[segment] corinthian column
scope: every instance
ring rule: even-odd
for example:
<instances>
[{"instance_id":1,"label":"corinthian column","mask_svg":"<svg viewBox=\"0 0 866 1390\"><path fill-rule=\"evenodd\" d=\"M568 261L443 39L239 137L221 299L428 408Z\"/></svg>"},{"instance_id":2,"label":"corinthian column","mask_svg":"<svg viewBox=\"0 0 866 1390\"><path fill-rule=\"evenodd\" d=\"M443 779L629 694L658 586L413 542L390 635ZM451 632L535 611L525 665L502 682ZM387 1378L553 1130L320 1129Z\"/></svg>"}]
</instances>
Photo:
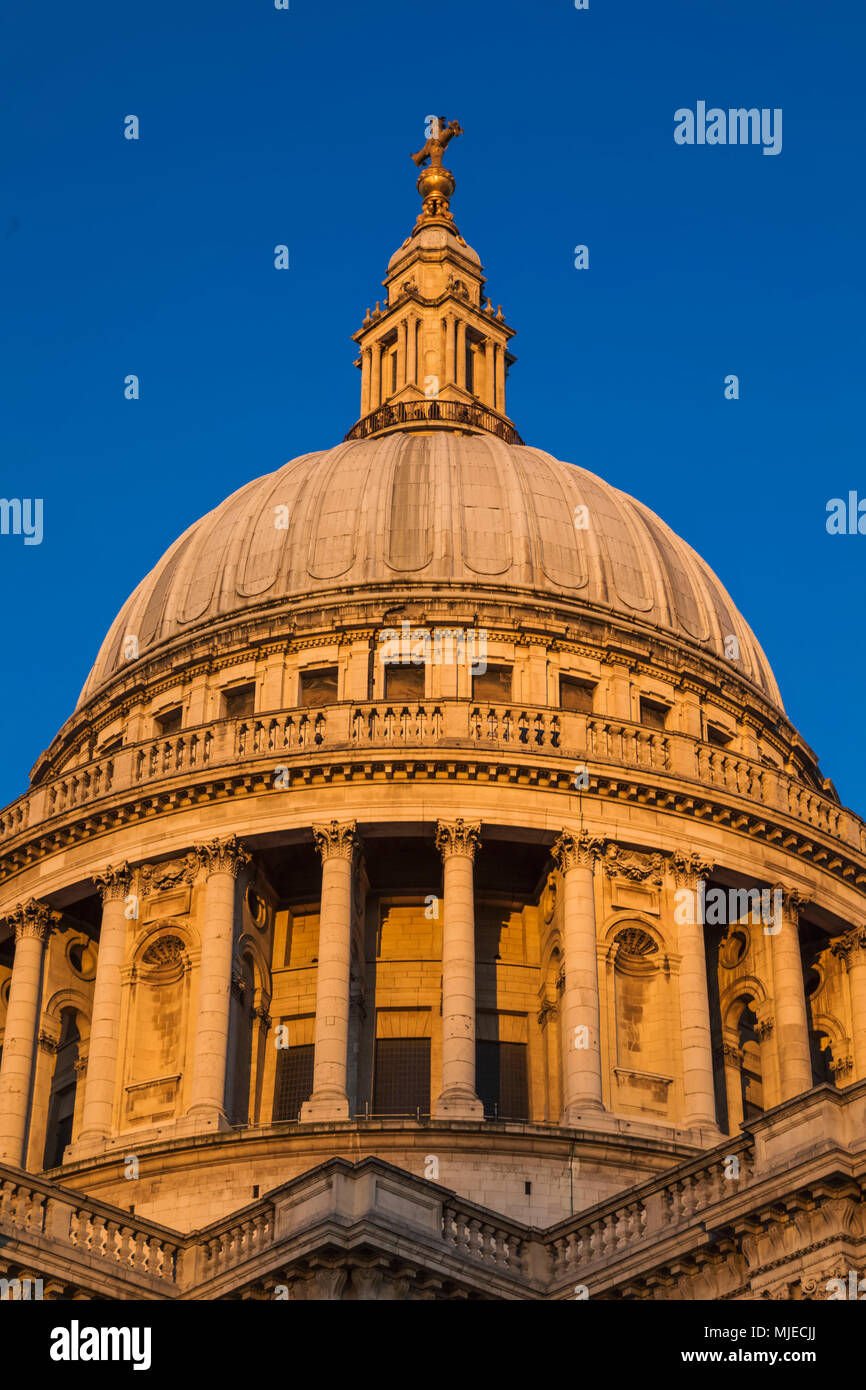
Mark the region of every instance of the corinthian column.
<instances>
[{"instance_id":1,"label":"corinthian column","mask_svg":"<svg viewBox=\"0 0 866 1390\"><path fill-rule=\"evenodd\" d=\"M832 952L841 958L848 977L850 1000L851 1031L853 1050L853 1080L860 1080L866 1077L866 928L860 927L851 930L834 943Z\"/></svg>"},{"instance_id":2,"label":"corinthian column","mask_svg":"<svg viewBox=\"0 0 866 1390\"><path fill-rule=\"evenodd\" d=\"M434 1117L450 1119L483 1119L483 1106L476 1093L475 1070L475 1025L476 1003L475 968L474 859L480 840L480 824L458 820L437 823L436 845L443 859L444 907L442 954L442 1090L435 1103Z\"/></svg>"},{"instance_id":3,"label":"corinthian column","mask_svg":"<svg viewBox=\"0 0 866 1390\"><path fill-rule=\"evenodd\" d=\"M13 929L16 944L7 1010L0 1076L0 1160L22 1167L25 1161L25 1144L33 1076L38 1015L41 1001L43 953L50 932L52 913L47 905L32 899L18 906L8 919Z\"/></svg>"},{"instance_id":4,"label":"corinthian column","mask_svg":"<svg viewBox=\"0 0 866 1390\"><path fill-rule=\"evenodd\" d=\"M301 1107L301 1122L344 1120L349 1118L348 1090L348 1042L349 1028L353 859L358 843L355 820L339 823L334 819L326 826L313 826L313 836L322 860L322 879L317 974L313 1094Z\"/></svg>"},{"instance_id":5,"label":"corinthian column","mask_svg":"<svg viewBox=\"0 0 866 1390\"><path fill-rule=\"evenodd\" d=\"M228 1123L225 1111L225 1098L234 939L236 878L251 857L234 835L193 847L201 868L206 875L204 913L199 974L195 1047L190 1100L187 1114L193 1117L197 1128L226 1128Z\"/></svg>"},{"instance_id":6,"label":"corinthian column","mask_svg":"<svg viewBox=\"0 0 866 1390\"><path fill-rule=\"evenodd\" d=\"M563 831L552 848L552 855L563 876L562 924L565 980L562 1001L562 1036L564 1060L562 1125L576 1126L585 1113L604 1111L600 1046L600 1019L594 891L594 866L603 842L582 832L577 836Z\"/></svg>"},{"instance_id":7,"label":"corinthian column","mask_svg":"<svg viewBox=\"0 0 866 1390\"><path fill-rule=\"evenodd\" d=\"M782 1101L812 1089L813 1084L809 1031L798 927L799 913L809 900L794 890L788 890L782 885L776 885L774 891L774 905L781 905L781 913L776 906L774 925L764 930L772 937L772 954L776 1029Z\"/></svg>"},{"instance_id":8,"label":"corinthian column","mask_svg":"<svg viewBox=\"0 0 866 1390\"><path fill-rule=\"evenodd\" d=\"M684 1109L682 1124L687 1128L717 1128L709 1001L703 919L704 886L713 866L695 854L683 855L673 855L672 864L677 891L688 894L687 900L679 902L674 914L677 931L677 949L680 956L679 993Z\"/></svg>"},{"instance_id":9,"label":"corinthian column","mask_svg":"<svg viewBox=\"0 0 866 1390\"><path fill-rule=\"evenodd\" d=\"M106 1140L112 1132L119 1039L122 988L121 975L126 945L127 922L125 900L130 891L131 875L127 863L109 867L92 876L102 899L102 914L94 991L87 1079L79 1142L85 1145Z\"/></svg>"}]
</instances>

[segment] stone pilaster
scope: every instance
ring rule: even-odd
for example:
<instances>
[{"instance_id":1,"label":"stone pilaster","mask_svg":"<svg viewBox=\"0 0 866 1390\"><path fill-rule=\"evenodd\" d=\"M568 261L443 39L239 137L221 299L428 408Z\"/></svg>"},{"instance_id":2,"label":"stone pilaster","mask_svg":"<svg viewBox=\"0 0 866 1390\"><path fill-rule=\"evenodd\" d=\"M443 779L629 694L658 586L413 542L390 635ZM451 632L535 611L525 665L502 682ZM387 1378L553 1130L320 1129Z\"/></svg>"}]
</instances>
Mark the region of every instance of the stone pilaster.
<instances>
[{"instance_id":1,"label":"stone pilaster","mask_svg":"<svg viewBox=\"0 0 866 1390\"><path fill-rule=\"evenodd\" d=\"M449 1119L483 1119L483 1106L476 1093L475 1066L475 1030L476 1008L475 961L474 860L480 841L480 824L458 820L437 822L436 845L443 859L444 916L442 946L442 1090L434 1105L435 1117Z\"/></svg>"},{"instance_id":2,"label":"stone pilaster","mask_svg":"<svg viewBox=\"0 0 866 1390\"><path fill-rule=\"evenodd\" d=\"M577 1126L588 1112L604 1111L600 1043L600 1018L597 947L594 895L594 866L603 848L603 841L581 832L577 835L563 831L552 848L552 855L562 874L562 922L564 985L562 997L563 1097L562 1125Z\"/></svg>"},{"instance_id":3,"label":"stone pilaster","mask_svg":"<svg viewBox=\"0 0 866 1390\"><path fill-rule=\"evenodd\" d=\"M301 1122L344 1120L349 1118L348 1083L348 1040L349 1032L353 865L358 843L356 821L332 821L326 825L313 827L314 840L322 860L322 880L318 956L313 1093L301 1110Z\"/></svg>"},{"instance_id":4,"label":"stone pilaster","mask_svg":"<svg viewBox=\"0 0 866 1390\"><path fill-rule=\"evenodd\" d=\"M8 919L14 933L16 944L7 1010L2 1058L0 1062L0 1160L23 1168L34 1069L38 1015L41 1001L44 951L54 914L46 904L31 898L27 903L18 906Z\"/></svg>"}]
</instances>

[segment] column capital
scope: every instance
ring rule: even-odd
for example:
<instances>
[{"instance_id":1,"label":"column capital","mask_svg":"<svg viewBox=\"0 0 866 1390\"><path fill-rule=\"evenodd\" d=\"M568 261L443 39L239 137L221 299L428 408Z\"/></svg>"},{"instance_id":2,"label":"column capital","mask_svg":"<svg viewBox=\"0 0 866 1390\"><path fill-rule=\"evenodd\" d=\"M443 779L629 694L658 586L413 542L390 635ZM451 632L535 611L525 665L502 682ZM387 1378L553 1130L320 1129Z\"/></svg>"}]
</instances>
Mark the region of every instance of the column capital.
<instances>
[{"instance_id":1,"label":"column capital","mask_svg":"<svg viewBox=\"0 0 866 1390\"><path fill-rule=\"evenodd\" d=\"M102 870L91 875L103 903L111 900L122 899L129 895L132 879L132 874L129 864L125 861L117 865L108 865Z\"/></svg>"},{"instance_id":2,"label":"column capital","mask_svg":"<svg viewBox=\"0 0 866 1390\"><path fill-rule=\"evenodd\" d=\"M208 876L219 873L228 874L235 878L250 861L250 854L234 834L221 839L215 838L193 847L193 852L197 858L199 866Z\"/></svg>"},{"instance_id":3,"label":"column capital","mask_svg":"<svg viewBox=\"0 0 866 1390\"><path fill-rule=\"evenodd\" d=\"M851 966L853 956L860 960L866 959L866 927L855 927L838 937L831 946L831 953L842 960L843 965L846 970Z\"/></svg>"},{"instance_id":4,"label":"column capital","mask_svg":"<svg viewBox=\"0 0 866 1390\"><path fill-rule=\"evenodd\" d=\"M671 855L671 866L677 888L694 888L699 881L707 879L714 869L714 862L703 859L701 855L695 852L684 854L678 852Z\"/></svg>"},{"instance_id":5,"label":"column capital","mask_svg":"<svg viewBox=\"0 0 866 1390\"><path fill-rule=\"evenodd\" d=\"M357 822L353 819L342 823L334 819L324 825L313 825L312 830L316 847L323 861L333 858L352 859L359 842L357 834Z\"/></svg>"},{"instance_id":6,"label":"column capital","mask_svg":"<svg viewBox=\"0 0 866 1390\"><path fill-rule=\"evenodd\" d=\"M13 931L16 943L26 938L38 939L45 943L57 914L46 904L31 897L27 902L20 904L8 915L7 920Z\"/></svg>"},{"instance_id":7,"label":"column capital","mask_svg":"<svg viewBox=\"0 0 866 1390\"><path fill-rule=\"evenodd\" d=\"M774 892L781 894L783 915L797 923L802 910L806 908L811 901L809 897L798 890L777 882L773 886Z\"/></svg>"},{"instance_id":8,"label":"column capital","mask_svg":"<svg viewBox=\"0 0 866 1390\"><path fill-rule=\"evenodd\" d=\"M576 836L564 830L557 839L551 849L551 854L558 867L563 873L575 867L586 867L593 869L596 861L603 853L605 842L603 838L590 836L586 831L580 831Z\"/></svg>"},{"instance_id":9,"label":"column capital","mask_svg":"<svg viewBox=\"0 0 866 1390\"><path fill-rule=\"evenodd\" d=\"M480 822L466 822L461 816L453 821L437 821L435 840L436 847L443 859L458 856L474 860L477 850L480 846L480 836L481 826Z\"/></svg>"}]
</instances>

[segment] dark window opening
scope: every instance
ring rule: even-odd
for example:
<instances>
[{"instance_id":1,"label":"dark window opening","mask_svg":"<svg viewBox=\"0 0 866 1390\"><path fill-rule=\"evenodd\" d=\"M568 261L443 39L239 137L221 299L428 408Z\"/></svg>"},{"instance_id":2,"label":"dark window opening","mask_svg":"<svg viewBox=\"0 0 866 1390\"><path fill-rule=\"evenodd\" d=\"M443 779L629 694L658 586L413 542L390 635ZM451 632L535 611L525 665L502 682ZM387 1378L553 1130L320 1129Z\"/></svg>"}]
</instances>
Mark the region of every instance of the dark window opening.
<instances>
[{"instance_id":1,"label":"dark window opening","mask_svg":"<svg viewBox=\"0 0 866 1390\"><path fill-rule=\"evenodd\" d=\"M593 708L595 684L575 677L560 676L560 705L563 710L569 710L584 713L591 713Z\"/></svg>"},{"instance_id":2,"label":"dark window opening","mask_svg":"<svg viewBox=\"0 0 866 1390\"><path fill-rule=\"evenodd\" d=\"M300 705L309 708L335 704L337 700L338 682L338 667L330 667L313 670L302 671L300 675Z\"/></svg>"},{"instance_id":3,"label":"dark window opening","mask_svg":"<svg viewBox=\"0 0 866 1390\"><path fill-rule=\"evenodd\" d=\"M310 1044L278 1049L274 1095L273 1120L297 1120L302 1106L312 1095L313 1083L314 1045Z\"/></svg>"},{"instance_id":4,"label":"dark window opening","mask_svg":"<svg viewBox=\"0 0 866 1390\"><path fill-rule=\"evenodd\" d=\"M640 722L649 728L660 729L665 729L669 711L669 707L659 702L641 697L640 702Z\"/></svg>"},{"instance_id":5,"label":"dark window opening","mask_svg":"<svg viewBox=\"0 0 866 1390\"><path fill-rule=\"evenodd\" d=\"M123 747L123 734L111 740L98 750L100 756L108 755L116 752Z\"/></svg>"},{"instance_id":6,"label":"dark window opening","mask_svg":"<svg viewBox=\"0 0 866 1390\"><path fill-rule=\"evenodd\" d=\"M715 746L724 747L728 746L732 742L732 737L723 727L712 724L707 724L706 733L706 739L708 743Z\"/></svg>"},{"instance_id":7,"label":"dark window opening","mask_svg":"<svg viewBox=\"0 0 866 1390\"><path fill-rule=\"evenodd\" d=\"M78 1060L80 1036L75 1011L67 1008L62 1014L61 1031L55 1058L48 1111L48 1117L43 1162L45 1168L53 1168L62 1165L64 1150L72 1141L77 1079L75 1065Z\"/></svg>"},{"instance_id":8,"label":"dark window opening","mask_svg":"<svg viewBox=\"0 0 866 1390\"><path fill-rule=\"evenodd\" d=\"M425 692L425 667L421 665L399 664L387 664L384 670L384 698L389 701L423 701Z\"/></svg>"},{"instance_id":9,"label":"dark window opening","mask_svg":"<svg viewBox=\"0 0 866 1390\"><path fill-rule=\"evenodd\" d=\"M377 1115L430 1115L430 1038L380 1038L376 1040L373 1095L373 1113Z\"/></svg>"},{"instance_id":10,"label":"dark window opening","mask_svg":"<svg viewBox=\"0 0 866 1390\"><path fill-rule=\"evenodd\" d=\"M176 706L155 716L154 722L160 735L165 736L179 732L182 726L182 706Z\"/></svg>"},{"instance_id":11,"label":"dark window opening","mask_svg":"<svg viewBox=\"0 0 866 1390\"><path fill-rule=\"evenodd\" d=\"M527 1048L525 1044L478 1040L476 1044L476 1091L483 1104L485 1118L524 1120L529 1119Z\"/></svg>"},{"instance_id":12,"label":"dark window opening","mask_svg":"<svg viewBox=\"0 0 866 1390\"><path fill-rule=\"evenodd\" d=\"M742 1058L741 1078L743 1113L745 1122L757 1118L764 1112L760 1041L757 1031L757 1019L752 1009L747 1006L740 1016L738 1031L738 1041Z\"/></svg>"},{"instance_id":13,"label":"dark window opening","mask_svg":"<svg viewBox=\"0 0 866 1390\"><path fill-rule=\"evenodd\" d=\"M255 683L249 683L223 692L225 718L239 718L251 716L254 712L255 694Z\"/></svg>"},{"instance_id":14,"label":"dark window opening","mask_svg":"<svg viewBox=\"0 0 866 1390\"><path fill-rule=\"evenodd\" d=\"M497 703L510 702L512 697L512 668L508 666L488 666L486 671L473 676L472 685L472 694L473 700L481 700Z\"/></svg>"}]
</instances>

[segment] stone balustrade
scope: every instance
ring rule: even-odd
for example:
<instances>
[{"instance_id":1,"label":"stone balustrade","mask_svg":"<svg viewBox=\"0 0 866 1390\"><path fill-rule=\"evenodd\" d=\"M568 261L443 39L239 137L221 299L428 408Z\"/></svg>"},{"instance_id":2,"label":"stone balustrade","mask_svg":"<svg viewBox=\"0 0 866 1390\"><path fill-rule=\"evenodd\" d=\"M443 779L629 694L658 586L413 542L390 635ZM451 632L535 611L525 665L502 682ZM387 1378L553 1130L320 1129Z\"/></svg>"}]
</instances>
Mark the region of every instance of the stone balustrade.
<instances>
[{"instance_id":1,"label":"stone balustrade","mask_svg":"<svg viewBox=\"0 0 866 1390\"><path fill-rule=\"evenodd\" d=\"M13 1243L59 1245L67 1248L70 1257L79 1256L88 1264L105 1262L107 1276L122 1269L125 1280L138 1278L143 1289L152 1293L161 1287L163 1295L170 1295L178 1280L180 1252L185 1240L178 1234L99 1202L4 1166L0 1166L0 1249L8 1251Z\"/></svg>"},{"instance_id":2,"label":"stone balustrade","mask_svg":"<svg viewBox=\"0 0 866 1390\"><path fill-rule=\"evenodd\" d=\"M218 721L140 742L76 765L25 793L0 813L0 844L11 842L34 826L47 824L135 790L272 758L275 766L298 755L339 754L350 750L461 748L532 751L537 756L588 764L601 775L611 776L616 769L666 775L712 787L793 818L866 853L863 825L849 812L779 769L675 731L655 730L638 723L531 705L478 703L470 700L379 701L345 702L323 708L298 708Z\"/></svg>"}]
</instances>

